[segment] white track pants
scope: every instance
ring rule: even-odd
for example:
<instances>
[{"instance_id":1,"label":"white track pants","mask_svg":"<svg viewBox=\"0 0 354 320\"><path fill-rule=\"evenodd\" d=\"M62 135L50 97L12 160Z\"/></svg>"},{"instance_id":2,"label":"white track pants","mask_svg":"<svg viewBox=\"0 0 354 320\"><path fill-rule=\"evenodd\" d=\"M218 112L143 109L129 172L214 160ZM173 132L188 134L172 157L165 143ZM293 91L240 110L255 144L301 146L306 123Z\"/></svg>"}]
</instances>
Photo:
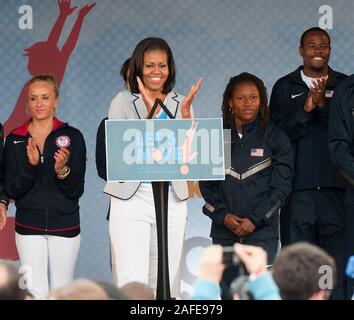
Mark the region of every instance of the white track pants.
<instances>
[{"instance_id":1,"label":"white track pants","mask_svg":"<svg viewBox=\"0 0 354 320\"><path fill-rule=\"evenodd\" d=\"M48 263L49 261L50 288L55 289L66 285L73 281L73 276L80 245L80 235L73 238L68 238L55 236L37 235L21 235L16 232L16 242L21 264L26 272L29 289L36 299L45 299L49 292L48 271Z\"/></svg>"}]
</instances>

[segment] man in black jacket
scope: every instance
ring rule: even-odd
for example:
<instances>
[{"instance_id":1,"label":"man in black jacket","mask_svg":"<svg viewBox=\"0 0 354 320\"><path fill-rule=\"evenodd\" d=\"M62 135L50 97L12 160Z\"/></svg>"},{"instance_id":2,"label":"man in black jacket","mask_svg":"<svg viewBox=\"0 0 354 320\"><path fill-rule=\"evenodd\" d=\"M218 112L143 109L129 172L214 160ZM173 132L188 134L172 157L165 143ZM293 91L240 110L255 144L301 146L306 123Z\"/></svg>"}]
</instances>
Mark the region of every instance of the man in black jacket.
<instances>
[{"instance_id":1,"label":"man in black jacket","mask_svg":"<svg viewBox=\"0 0 354 320\"><path fill-rule=\"evenodd\" d=\"M344 241L344 201L345 183L344 178L331 162L328 149L328 126L329 102L338 83L347 76L331 69L328 65L331 50L330 43L330 38L327 32L317 27L306 30L301 37L299 52L303 59L303 65L293 72L278 80L273 88L270 104L271 120L287 133L292 143L295 156L295 173L293 181L293 190L287 206L281 210L281 239L283 245L300 241L308 241L320 246L335 258L339 276L337 289L333 293L332 297L336 299L346 299L344 288L344 257L343 253Z\"/></svg>"},{"instance_id":2,"label":"man in black jacket","mask_svg":"<svg viewBox=\"0 0 354 320\"><path fill-rule=\"evenodd\" d=\"M348 185L346 196L345 235L345 261L354 254L354 234L353 230L354 222L354 74L339 85L331 102L329 124L329 148L332 159L334 163L340 170L347 179ZM354 281L349 279L349 294L354 293Z\"/></svg>"},{"instance_id":3,"label":"man in black jacket","mask_svg":"<svg viewBox=\"0 0 354 320\"><path fill-rule=\"evenodd\" d=\"M4 189L4 183L2 166L3 152L3 146L4 148L3 141L3 137L4 139L3 133L4 133L2 124L0 122L0 232L2 231L5 226L6 222L7 214L7 208L9 201Z\"/></svg>"}]
</instances>

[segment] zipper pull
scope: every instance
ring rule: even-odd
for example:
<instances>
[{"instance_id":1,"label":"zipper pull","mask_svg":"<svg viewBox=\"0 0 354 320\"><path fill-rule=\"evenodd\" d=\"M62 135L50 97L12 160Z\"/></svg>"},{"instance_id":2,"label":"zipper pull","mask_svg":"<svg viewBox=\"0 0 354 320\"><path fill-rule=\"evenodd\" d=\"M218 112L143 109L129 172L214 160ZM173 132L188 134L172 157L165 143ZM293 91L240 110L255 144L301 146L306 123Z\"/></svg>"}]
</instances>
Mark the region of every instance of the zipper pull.
<instances>
[{"instance_id":1,"label":"zipper pull","mask_svg":"<svg viewBox=\"0 0 354 320\"><path fill-rule=\"evenodd\" d=\"M45 156L41 155L40 160L43 165L44 162L44 157Z\"/></svg>"}]
</instances>

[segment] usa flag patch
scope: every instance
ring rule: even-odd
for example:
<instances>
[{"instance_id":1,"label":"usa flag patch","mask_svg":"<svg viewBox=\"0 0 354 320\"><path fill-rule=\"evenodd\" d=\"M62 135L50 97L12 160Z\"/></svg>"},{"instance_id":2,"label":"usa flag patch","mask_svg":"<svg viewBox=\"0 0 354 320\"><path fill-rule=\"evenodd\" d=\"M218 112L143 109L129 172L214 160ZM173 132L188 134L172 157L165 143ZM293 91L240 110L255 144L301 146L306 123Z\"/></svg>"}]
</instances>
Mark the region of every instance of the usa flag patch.
<instances>
[{"instance_id":1,"label":"usa flag patch","mask_svg":"<svg viewBox=\"0 0 354 320\"><path fill-rule=\"evenodd\" d=\"M251 156L256 157L263 157L264 153L264 149L258 148L252 148L251 151Z\"/></svg>"},{"instance_id":2,"label":"usa flag patch","mask_svg":"<svg viewBox=\"0 0 354 320\"><path fill-rule=\"evenodd\" d=\"M325 93L325 98L332 98L334 93L334 90L326 90Z\"/></svg>"}]
</instances>

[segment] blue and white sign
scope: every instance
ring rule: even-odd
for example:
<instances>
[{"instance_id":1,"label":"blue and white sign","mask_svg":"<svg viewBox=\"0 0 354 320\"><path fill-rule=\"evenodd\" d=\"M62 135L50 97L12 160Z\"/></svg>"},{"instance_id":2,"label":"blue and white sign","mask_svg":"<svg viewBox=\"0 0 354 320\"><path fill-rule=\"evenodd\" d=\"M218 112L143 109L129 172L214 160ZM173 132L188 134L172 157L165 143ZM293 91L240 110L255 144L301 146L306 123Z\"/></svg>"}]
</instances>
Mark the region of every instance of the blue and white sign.
<instances>
[{"instance_id":1,"label":"blue and white sign","mask_svg":"<svg viewBox=\"0 0 354 320\"><path fill-rule=\"evenodd\" d=\"M162 181L185 180L225 180L224 159L224 139L221 119L186 119L158 120L106 120L107 179L112 182L123 181Z\"/></svg>"}]
</instances>

